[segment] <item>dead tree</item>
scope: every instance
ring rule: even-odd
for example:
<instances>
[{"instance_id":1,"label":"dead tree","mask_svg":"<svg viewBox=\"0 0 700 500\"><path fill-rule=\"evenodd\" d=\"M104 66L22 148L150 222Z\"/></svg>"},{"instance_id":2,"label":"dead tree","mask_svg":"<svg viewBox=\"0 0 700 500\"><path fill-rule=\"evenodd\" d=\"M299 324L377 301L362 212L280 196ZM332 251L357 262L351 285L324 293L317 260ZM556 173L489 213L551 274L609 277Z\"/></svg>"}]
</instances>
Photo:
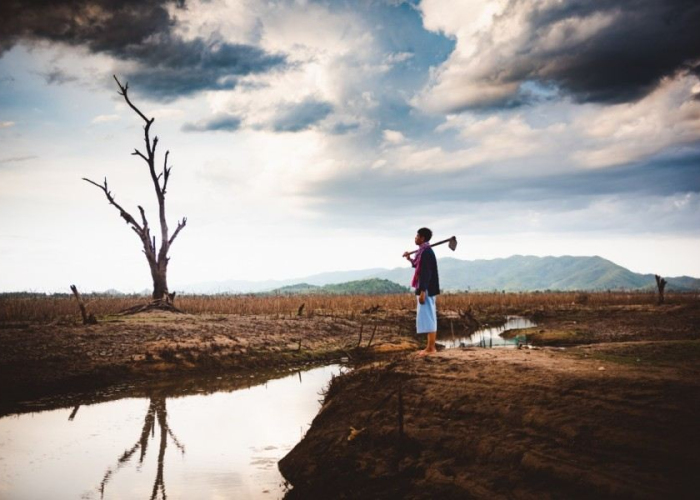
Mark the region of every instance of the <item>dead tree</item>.
<instances>
[{"instance_id":1,"label":"dead tree","mask_svg":"<svg viewBox=\"0 0 700 500\"><path fill-rule=\"evenodd\" d=\"M659 275L655 275L656 282L658 291L658 304L660 305L664 303L664 292L667 281L660 276Z\"/></svg>"},{"instance_id":2,"label":"dead tree","mask_svg":"<svg viewBox=\"0 0 700 500\"><path fill-rule=\"evenodd\" d=\"M128 82L123 86L115 76L113 76L119 88L119 93L130 107L144 122L145 154L136 148L132 154L139 157L147 164L159 207L160 238L160 247L157 248L156 237L151 235L151 230L143 207L139 204L140 223L117 202L108 187L107 179L101 184L86 178L82 179L103 191L109 203L117 209L120 215L137 235L142 243L144 253L149 265L153 284L152 303L146 307L150 308L159 308L175 310L173 303L174 294L169 293L167 281L167 269L169 261L168 253L173 242L180 232L186 226L187 218L183 217L178 223L174 232L170 235L166 217L166 210L165 201L168 184L172 167L168 165L169 150L165 153L162 171L156 172L156 150L158 143L158 136L150 138L150 130L155 118L147 118L131 101L128 95Z\"/></svg>"}]
</instances>

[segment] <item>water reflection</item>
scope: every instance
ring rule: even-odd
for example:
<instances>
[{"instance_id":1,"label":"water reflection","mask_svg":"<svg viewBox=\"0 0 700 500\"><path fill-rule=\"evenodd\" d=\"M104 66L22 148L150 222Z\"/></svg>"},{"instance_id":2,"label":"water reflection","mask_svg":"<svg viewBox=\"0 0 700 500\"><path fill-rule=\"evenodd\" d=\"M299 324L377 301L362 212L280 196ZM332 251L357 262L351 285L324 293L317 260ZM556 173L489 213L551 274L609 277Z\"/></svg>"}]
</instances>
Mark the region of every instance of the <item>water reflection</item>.
<instances>
[{"instance_id":1,"label":"water reflection","mask_svg":"<svg viewBox=\"0 0 700 500\"><path fill-rule=\"evenodd\" d=\"M517 316L508 316L505 324L495 327L489 327L480 329L467 336L457 336L449 334L445 336L439 336L438 343L448 348L471 347L494 348L515 348L521 345L527 344L527 338L523 335L516 335L511 338L504 338L500 335L508 330L513 330L529 328L537 325L529 319Z\"/></svg>"},{"instance_id":2,"label":"water reflection","mask_svg":"<svg viewBox=\"0 0 700 500\"><path fill-rule=\"evenodd\" d=\"M162 397L150 398L149 407L144 420L144 424L139 438L131 448L126 450L118 460L116 467L107 469L99 488L101 498L104 498L105 488L114 473L127 464L135 453L140 450L139 465L142 465L146 454L150 438L155 438L155 424L157 420L160 431L160 440L156 475L150 500L156 499L160 490L162 500L167 498L165 490L164 473L165 453L169 436L180 451L184 456L185 449L169 427L167 420L166 398Z\"/></svg>"},{"instance_id":3,"label":"water reflection","mask_svg":"<svg viewBox=\"0 0 700 500\"><path fill-rule=\"evenodd\" d=\"M237 380L215 379L186 379L174 384L134 388L133 392L122 393L120 398L93 404L74 403L61 409L16 415L0 418L0 498L24 499L47 498L57 499L138 498L164 499L193 498L281 498L284 494L284 481L277 468L277 463L301 438L318 411L320 395L332 376L341 372L341 366L335 365L300 372L295 371L284 377L265 381L249 375Z\"/></svg>"}]
</instances>

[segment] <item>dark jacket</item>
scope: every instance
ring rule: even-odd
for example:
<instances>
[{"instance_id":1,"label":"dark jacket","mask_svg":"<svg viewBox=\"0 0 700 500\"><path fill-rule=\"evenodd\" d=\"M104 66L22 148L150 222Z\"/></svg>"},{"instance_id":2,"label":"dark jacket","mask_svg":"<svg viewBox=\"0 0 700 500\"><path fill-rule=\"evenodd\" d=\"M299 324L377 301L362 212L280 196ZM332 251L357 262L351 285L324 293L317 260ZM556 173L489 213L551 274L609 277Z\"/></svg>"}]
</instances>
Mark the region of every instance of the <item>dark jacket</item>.
<instances>
[{"instance_id":1,"label":"dark jacket","mask_svg":"<svg viewBox=\"0 0 700 500\"><path fill-rule=\"evenodd\" d=\"M419 280L418 285L416 288L416 295L419 295L422 290L426 290L428 296L434 296L440 293L438 270L436 258L434 251L430 248L428 248L421 254L421 260Z\"/></svg>"}]
</instances>

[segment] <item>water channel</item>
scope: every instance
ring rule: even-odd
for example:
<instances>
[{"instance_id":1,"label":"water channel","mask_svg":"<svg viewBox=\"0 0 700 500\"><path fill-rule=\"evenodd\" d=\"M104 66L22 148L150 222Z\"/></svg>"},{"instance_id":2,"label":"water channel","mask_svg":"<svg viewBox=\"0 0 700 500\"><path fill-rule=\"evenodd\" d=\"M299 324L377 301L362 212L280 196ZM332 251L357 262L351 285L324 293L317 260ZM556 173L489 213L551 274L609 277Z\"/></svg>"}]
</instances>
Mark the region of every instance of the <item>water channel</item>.
<instances>
[{"instance_id":1,"label":"water channel","mask_svg":"<svg viewBox=\"0 0 700 500\"><path fill-rule=\"evenodd\" d=\"M527 338L523 335L517 335L508 339L501 337L502 333L508 330L514 330L533 327L538 325L529 319L518 316L508 316L506 322L502 325L491 327L482 328L467 336L451 336L449 333L445 335L438 334L438 343L448 349L452 348L467 347L504 348L516 348L520 345L527 345Z\"/></svg>"},{"instance_id":2,"label":"water channel","mask_svg":"<svg viewBox=\"0 0 700 500\"><path fill-rule=\"evenodd\" d=\"M190 380L163 387L144 387L108 401L0 417L0 497L14 500L35 499L183 499L208 498L274 499L284 497L285 485L276 463L301 439L319 410L322 393L333 376L346 370L340 365L328 365L261 382L228 381L226 377Z\"/></svg>"}]
</instances>

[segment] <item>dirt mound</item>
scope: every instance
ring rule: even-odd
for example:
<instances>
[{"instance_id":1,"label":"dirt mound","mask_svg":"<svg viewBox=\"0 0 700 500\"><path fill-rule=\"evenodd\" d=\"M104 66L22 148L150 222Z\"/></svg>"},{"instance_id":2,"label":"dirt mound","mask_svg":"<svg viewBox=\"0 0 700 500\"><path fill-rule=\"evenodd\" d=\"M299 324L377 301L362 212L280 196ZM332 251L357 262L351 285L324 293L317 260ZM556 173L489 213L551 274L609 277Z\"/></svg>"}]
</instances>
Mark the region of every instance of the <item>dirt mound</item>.
<instances>
[{"instance_id":1,"label":"dirt mound","mask_svg":"<svg viewBox=\"0 0 700 500\"><path fill-rule=\"evenodd\" d=\"M366 368L333 381L322 409L303 441L280 462L280 471L294 486L287 498L540 498L697 498L694 475L700 465L700 428L696 425L700 409L700 373L697 356L666 365L650 363L659 346L651 341L626 351L617 346L616 356L648 354L643 364L622 363L600 358L611 353L581 349L567 350L451 350L424 359L409 357L398 362ZM698 341L687 341L689 349L698 354Z\"/></svg>"}]
</instances>

